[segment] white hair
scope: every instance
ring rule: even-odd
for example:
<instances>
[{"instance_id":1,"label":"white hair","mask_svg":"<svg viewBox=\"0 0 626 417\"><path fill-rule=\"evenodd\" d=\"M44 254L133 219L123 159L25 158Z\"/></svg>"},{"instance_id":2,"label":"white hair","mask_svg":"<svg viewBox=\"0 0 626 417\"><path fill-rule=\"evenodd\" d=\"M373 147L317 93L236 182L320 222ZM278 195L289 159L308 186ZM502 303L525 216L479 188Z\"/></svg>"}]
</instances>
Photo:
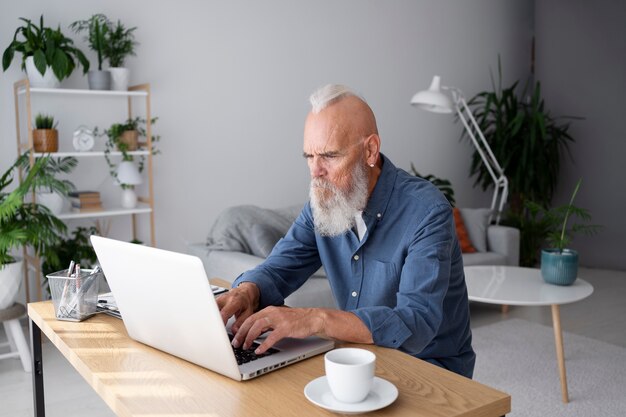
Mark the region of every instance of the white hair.
<instances>
[{"instance_id":1,"label":"white hair","mask_svg":"<svg viewBox=\"0 0 626 417\"><path fill-rule=\"evenodd\" d=\"M312 93L309 98L312 108L312 113L318 113L331 104L347 97L357 97L366 103L365 99L345 85L335 84L328 84L319 88Z\"/></svg>"}]
</instances>

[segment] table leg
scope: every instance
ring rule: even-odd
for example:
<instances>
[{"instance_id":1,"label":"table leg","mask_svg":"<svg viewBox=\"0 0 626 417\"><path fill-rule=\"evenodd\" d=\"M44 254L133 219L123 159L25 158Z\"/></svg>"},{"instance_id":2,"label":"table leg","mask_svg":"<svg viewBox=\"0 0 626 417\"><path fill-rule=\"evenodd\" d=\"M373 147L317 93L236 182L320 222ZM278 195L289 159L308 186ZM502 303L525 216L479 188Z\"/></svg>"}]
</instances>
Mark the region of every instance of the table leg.
<instances>
[{"instance_id":1,"label":"table leg","mask_svg":"<svg viewBox=\"0 0 626 417\"><path fill-rule=\"evenodd\" d=\"M34 415L36 417L45 417L44 387L43 386L43 367L42 350L41 331L37 324L30 320L31 347L32 355L32 371L33 393Z\"/></svg>"},{"instance_id":2,"label":"table leg","mask_svg":"<svg viewBox=\"0 0 626 417\"><path fill-rule=\"evenodd\" d=\"M561 383L562 395L562 399L564 403L569 403L568 393L566 371L565 364L563 343L560 316L559 305L551 305L552 312L553 330L554 330L556 351Z\"/></svg>"}]
</instances>

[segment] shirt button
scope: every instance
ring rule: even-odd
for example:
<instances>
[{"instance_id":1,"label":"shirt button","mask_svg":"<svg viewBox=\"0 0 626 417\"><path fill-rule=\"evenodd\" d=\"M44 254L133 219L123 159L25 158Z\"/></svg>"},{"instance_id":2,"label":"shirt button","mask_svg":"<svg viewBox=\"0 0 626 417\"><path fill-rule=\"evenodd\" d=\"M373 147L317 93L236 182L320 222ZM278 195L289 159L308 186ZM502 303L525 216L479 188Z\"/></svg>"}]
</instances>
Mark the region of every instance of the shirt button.
<instances>
[{"instance_id":1,"label":"shirt button","mask_svg":"<svg viewBox=\"0 0 626 417\"><path fill-rule=\"evenodd\" d=\"M359 256L358 255L354 255L353 259L355 260L359 260Z\"/></svg>"},{"instance_id":2,"label":"shirt button","mask_svg":"<svg viewBox=\"0 0 626 417\"><path fill-rule=\"evenodd\" d=\"M357 296L357 292L355 291L354 291L351 293L352 297L356 297Z\"/></svg>"},{"instance_id":3,"label":"shirt button","mask_svg":"<svg viewBox=\"0 0 626 417\"><path fill-rule=\"evenodd\" d=\"M377 218L381 219L380 218L382 217L382 214L381 213L377 213Z\"/></svg>"}]
</instances>

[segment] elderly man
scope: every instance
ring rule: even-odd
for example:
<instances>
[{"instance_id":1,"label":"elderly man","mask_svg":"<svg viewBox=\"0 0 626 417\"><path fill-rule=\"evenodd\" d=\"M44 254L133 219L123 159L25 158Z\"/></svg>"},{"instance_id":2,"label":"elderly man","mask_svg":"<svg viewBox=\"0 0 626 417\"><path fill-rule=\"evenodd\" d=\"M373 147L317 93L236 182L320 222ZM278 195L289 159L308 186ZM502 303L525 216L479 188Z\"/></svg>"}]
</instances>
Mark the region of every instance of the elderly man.
<instances>
[{"instance_id":1,"label":"elderly man","mask_svg":"<svg viewBox=\"0 0 626 417\"><path fill-rule=\"evenodd\" d=\"M256 351L260 355L283 337L301 338L313 335L351 342L373 344L397 349L470 378L473 372L475 357L471 344L468 303L461 252L456 236L451 207L443 195L430 183L395 167L380 151L380 140L374 115L367 103L343 85L326 85L310 95L312 109L306 119L304 131L304 152L311 174L310 199L284 238L277 243L269 257L258 267L241 275L228 293L217 299L224 321L235 315L233 346L248 348L262 332L273 330ZM300 287L323 264L339 310L316 308L283 308L284 298Z\"/></svg>"}]
</instances>

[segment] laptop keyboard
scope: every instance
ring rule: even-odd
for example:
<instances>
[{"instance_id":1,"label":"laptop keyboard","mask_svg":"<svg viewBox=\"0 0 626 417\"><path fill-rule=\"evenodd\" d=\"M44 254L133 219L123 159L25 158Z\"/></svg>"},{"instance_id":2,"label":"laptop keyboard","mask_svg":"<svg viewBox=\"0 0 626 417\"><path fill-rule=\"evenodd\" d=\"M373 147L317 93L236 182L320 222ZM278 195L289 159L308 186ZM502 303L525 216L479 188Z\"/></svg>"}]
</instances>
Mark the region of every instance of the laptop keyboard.
<instances>
[{"instance_id":1,"label":"laptop keyboard","mask_svg":"<svg viewBox=\"0 0 626 417\"><path fill-rule=\"evenodd\" d=\"M254 342L249 349L235 348L234 346L233 349L238 365L241 365L270 355L279 352L279 350L272 348L268 349L264 354L257 355L254 352L259 345ZM233 335L228 332L229 339L232 341Z\"/></svg>"}]
</instances>

